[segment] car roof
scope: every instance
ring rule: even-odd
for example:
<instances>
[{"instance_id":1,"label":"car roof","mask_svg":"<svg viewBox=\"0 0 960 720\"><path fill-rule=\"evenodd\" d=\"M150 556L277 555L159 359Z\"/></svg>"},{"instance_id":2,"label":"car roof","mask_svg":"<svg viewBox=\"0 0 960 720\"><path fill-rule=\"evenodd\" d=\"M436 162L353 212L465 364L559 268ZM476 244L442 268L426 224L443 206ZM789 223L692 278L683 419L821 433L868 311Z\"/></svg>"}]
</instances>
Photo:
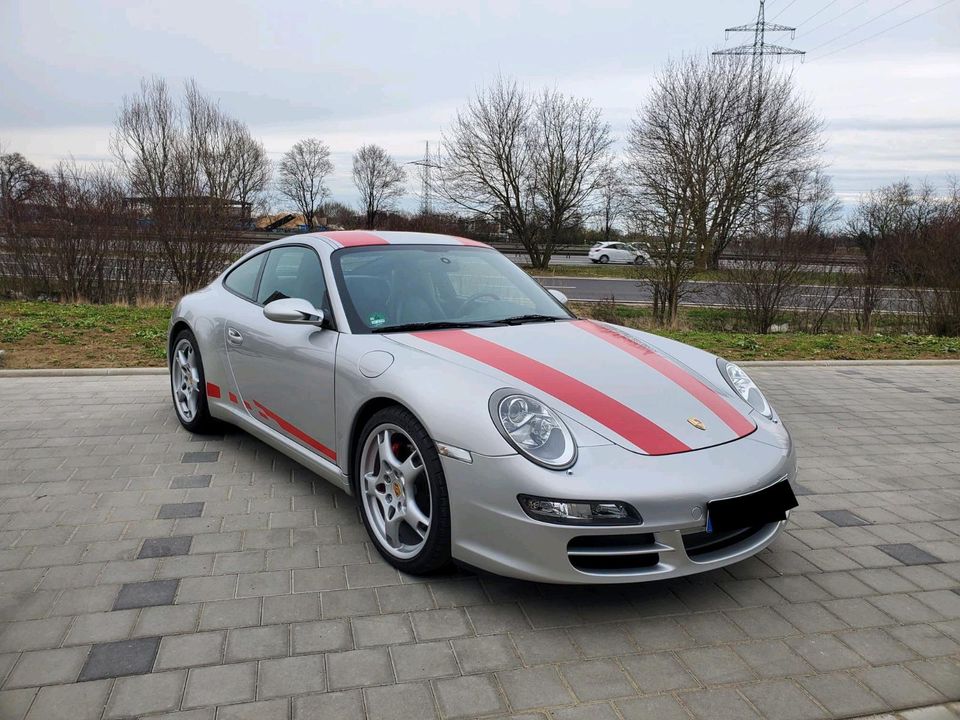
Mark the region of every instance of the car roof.
<instances>
[{"instance_id":1,"label":"car roof","mask_svg":"<svg viewBox=\"0 0 960 720\"><path fill-rule=\"evenodd\" d=\"M383 231L370 231L350 230L348 231L330 231L291 236L297 240L311 239L334 250L346 247L351 247L381 245L415 245L419 244L490 247L486 244L472 239L442 234L415 232Z\"/></svg>"}]
</instances>

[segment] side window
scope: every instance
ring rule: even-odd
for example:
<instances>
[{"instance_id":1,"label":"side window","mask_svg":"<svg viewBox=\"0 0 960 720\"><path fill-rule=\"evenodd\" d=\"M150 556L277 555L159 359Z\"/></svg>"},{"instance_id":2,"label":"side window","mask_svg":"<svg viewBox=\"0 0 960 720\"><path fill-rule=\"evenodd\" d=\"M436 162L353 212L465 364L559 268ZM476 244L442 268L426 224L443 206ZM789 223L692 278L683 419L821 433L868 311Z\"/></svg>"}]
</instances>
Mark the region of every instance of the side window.
<instances>
[{"instance_id":1,"label":"side window","mask_svg":"<svg viewBox=\"0 0 960 720\"><path fill-rule=\"evenodd\" d=\"M257 300L262 305L278 299L291 298L303 298L329 314L329 303L327 298L325 281L319 259L313 250L302 247L281 247L270 251L261 280Z\"/></svg>"},{"instance_id":2,"label":"side window","mask_svg":"<svg viewBox=\"0 0 960 720\"><path fill-rule=\"evenodd\" d=\"M260 253L238 266L228 274L224 281L227 288L248 299L253 300L257 278L267 253Z\"/></svg>"}]
</instances>

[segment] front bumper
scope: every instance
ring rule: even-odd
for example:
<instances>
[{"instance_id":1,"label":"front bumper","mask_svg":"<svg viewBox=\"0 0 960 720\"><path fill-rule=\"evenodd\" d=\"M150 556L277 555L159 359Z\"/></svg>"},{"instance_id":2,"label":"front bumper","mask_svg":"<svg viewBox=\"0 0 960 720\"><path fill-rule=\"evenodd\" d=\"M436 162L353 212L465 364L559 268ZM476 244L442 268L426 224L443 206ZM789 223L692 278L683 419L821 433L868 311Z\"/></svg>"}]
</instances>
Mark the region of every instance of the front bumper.
<instances>
[{"instance_id":1,"label":"front bumper","mask_svg":"<svg viewBox=\"0 0 960 720\"><path fill-rule=\"evenodd\" d=\"M498 575L554 583L623 583L682 576L718 568L754 555L775 540L786 522L768 523L704 546L706 502L760 490L787 475L793 481L796 471L795 456L789 438L783 446L749 437L723 445L686 453L656 457L637 455L614 445L581 448L578 462L568 471L548 471L517 455L496 457L474 455L470 465L444 456L442 460L449 490L453 530L452 552L455 559ZM572 526L536 521L525 514L516 499L518 494L574 500L618 500L632 504L643 518L642 524L626 526Z\"/></svg>"}]
</instances>

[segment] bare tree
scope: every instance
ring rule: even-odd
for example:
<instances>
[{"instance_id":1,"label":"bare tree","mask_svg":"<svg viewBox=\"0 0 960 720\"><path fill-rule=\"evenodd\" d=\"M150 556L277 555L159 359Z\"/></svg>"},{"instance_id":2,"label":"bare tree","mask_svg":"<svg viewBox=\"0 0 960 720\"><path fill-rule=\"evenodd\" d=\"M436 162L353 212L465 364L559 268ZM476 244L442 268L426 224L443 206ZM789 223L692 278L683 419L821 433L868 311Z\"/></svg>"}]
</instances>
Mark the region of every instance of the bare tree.
<instances>
[{"instance_id":1,"label":"bare tree","mask_svg":"<svg viewBox=\"0 0 960 720\"><path fill-rule=\"evenodd\" d=\"M697 244L697 266L718 267L720 255L749 218L751 200L793 168L807 166L820 148L821 121L813 116L805 101L798 96L791 77L769 68L757 74L747 60L737 57L720 60L694 57L669 63L661 72L632 129L632 143L645 162L657 162L664 172L683 182L683 192L676 196L686 204L681 214L689 217Z\"/></svg>"},{"instance_id":2,"label":"bare tree","mask_svg":"<svg viewBox=\"0 0 960 720\"><path fill-rule=\"evenodd\" d=\"M8 230L14 226L28 204L36 200L42 191L48 178L46 173L18 153L5 154L0 151L0 219L8 226Z\"/></svg>"},{"instance_id":3,"label":"bare tree","mask_svg":"<svg viewBox=\"0 0 960 720\"><path fill-rule=\"evenodd\" d=\"M380 146L372 144L362 146L354 155L352 170L354 184L361 196L361 205L365 215L366 229L373 229L381 212L392 209L394 202L403 195L406 175L402 167Z\"/></svg>"},{"instance_id":4,"label":"bare tree","mask_svg":"<svg viewBox=\"0 0 960 720\"><path fill-rule=\"evenodd\" d=\"M596 195L596 213L604 241L611 241L614 227L618 219L622 216L628 205L627 190L621 168L616 164L612 162L604 167L598 180Z\"/></svg>"},{"instance_id":5,"label":"bare tree","mask_svg":"<svg viewBox=\"0 0 960 720\"><path fill-rule=\"evenodd\" d=\"M187 82L182 105L172 96L165 80L156 78L142 81L139 94L124 99L111 142L113 151L128 181L132 197L129 201L146 214L147 228L144 235L158 244L166 265L174 275L183 293L206 283L237 250L233 234L248 212L250 199L264 191L268 178L268 164L261 145L252 138L246 126L224 114L214 101L204 97L193 82Z\"/></svg>"},{"instance_id":6,"label":"bare tree","mask_svg":"<svg viewBox=\"0 0 960 720\"><path fill-rule=\"evenodd\" d=\"M327 191L325 180L333 171L334 167L331 161L329 148L317 138L307 138L296 143L281 159L278 170L278 191L293 202L304 217L306 223L311 230L315 227L315 220L322 207Z\"/></svg>"},{"instance_id":7,"label":"bare tree","mask_svg":"<svg viewBox=\"0 0 960 720\"><path fill-rule=\"evenodd\" d=\"M579 222L587 200L596 187L610 143L609 128L588 101L564 96L557 91L545 90L539 96L527 92L514 81L499 77L491 86L480 91L457 116L450 130L444 134L438 189L441 195L455 205L503 225L524 249L535 267L542 268L548 265L554 248L571 226Z\"/></svg>"},{"instance_id":8,"label":"bare tree","mask_svg":"<svg viewBox=\"0 0 960 720\"><path fill-rule=\"evenodd\" d=\"M727 298L730 304L740 309L753 332L767 333L786 307L796 304L803 278L813 260L825 254L822 250L833 241L827 235L828 227L839 217L840 205L834 194L829 178L818 169L799 168L788 172L777 181L768 183L752 215L749 229L741 243L743 252L736 265L730 269L730 281L725 285ZM839 295L830 295L835 303Z\"/></svg>"}]
</instances>

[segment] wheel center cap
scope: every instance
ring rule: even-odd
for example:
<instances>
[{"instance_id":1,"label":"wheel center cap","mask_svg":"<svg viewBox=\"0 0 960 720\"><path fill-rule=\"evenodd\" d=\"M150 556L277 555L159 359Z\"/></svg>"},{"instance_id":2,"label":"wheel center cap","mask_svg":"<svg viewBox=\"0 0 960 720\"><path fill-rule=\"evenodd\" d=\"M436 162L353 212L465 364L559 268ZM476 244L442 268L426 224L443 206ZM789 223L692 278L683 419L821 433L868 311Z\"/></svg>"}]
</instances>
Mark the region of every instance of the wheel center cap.
<instances>
[{"instance_id":1,"label":"wheel center cap","mask_svg":"<svg viewBox=\"0 0 960 720\"><path fill-rule=\"evenodd\" d=\"M396 497L402 496L403 492L402 485L398 482L394 480L393 487L393 492Z\"/></svg>"}]
</instances>

